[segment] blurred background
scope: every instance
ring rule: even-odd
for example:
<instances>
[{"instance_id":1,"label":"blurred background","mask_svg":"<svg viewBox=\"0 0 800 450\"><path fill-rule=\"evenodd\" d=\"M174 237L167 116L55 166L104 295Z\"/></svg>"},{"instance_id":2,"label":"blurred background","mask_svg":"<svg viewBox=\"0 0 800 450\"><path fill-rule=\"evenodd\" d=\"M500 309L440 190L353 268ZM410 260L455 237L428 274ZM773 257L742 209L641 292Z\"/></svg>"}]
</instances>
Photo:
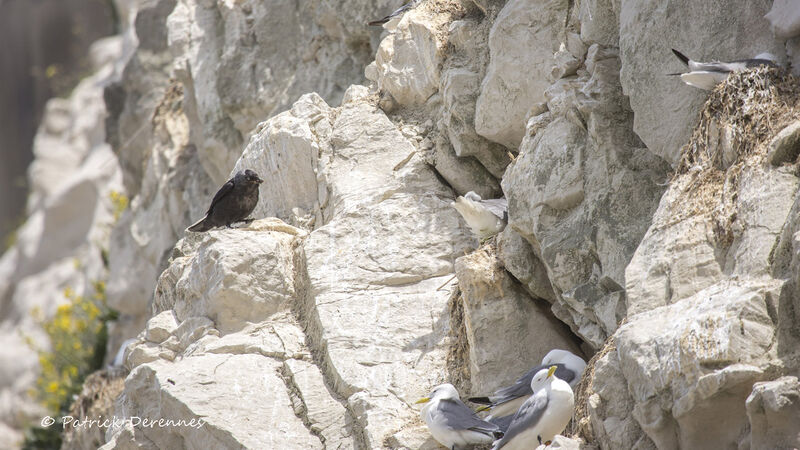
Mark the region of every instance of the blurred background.
<instances>
[{"instance_id":1,"label":"blurred background","mask_svg":"<svg viewBox=\"0 0 800 450\"><path fill-rule=\"evenodd\" d=\"M0 166L0 233L4 251L14 239L14 230L24 221L26 194L26 170L33 157L32 144L47 100L55 96L66 97L80 80L89 74L91 66L88 56L89 46L98 39L118 32L119 20L114 4L107 0L0 0L0 108L0 152L2 159Z\"/></svg>"}]
</instances>

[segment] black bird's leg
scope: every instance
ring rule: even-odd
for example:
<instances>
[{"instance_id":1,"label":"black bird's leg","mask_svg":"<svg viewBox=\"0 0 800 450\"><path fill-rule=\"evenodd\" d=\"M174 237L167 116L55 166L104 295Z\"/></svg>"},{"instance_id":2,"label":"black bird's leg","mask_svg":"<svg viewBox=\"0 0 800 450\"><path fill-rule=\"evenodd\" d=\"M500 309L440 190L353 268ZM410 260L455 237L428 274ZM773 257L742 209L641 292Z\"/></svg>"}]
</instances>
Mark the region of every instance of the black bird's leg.
<instances>
[{"instance_id":1,"label":"black bird's leg","mask_svg":"<svg viewBox=\"0 0 800 450\"><path fill-rule=\"evenodd\" d=\"M226 223L226 228L230 229L232 228L231 223Z\"/></svg>"},{"instance_id":2,"label":"black bird's leg","mask_svg":"<svg viewBox=\"0 0 800 450\"><path fill-rule=\"evenodd\" d=\"M254 221L256 219L254 218L247 218L240 221L240 222L244 223L248 225Z\"/></svg>"},{"instance_id":3,"label":"black bird's leg","mask_svg":"<svg viewBox=\"0 0 800 450\"><path fill-rule=\"evenodd\" d=\"M542 443L542 440L540 435L537 435L537 437L539 445L543 444Z\"/></svg>"}]
</instances>

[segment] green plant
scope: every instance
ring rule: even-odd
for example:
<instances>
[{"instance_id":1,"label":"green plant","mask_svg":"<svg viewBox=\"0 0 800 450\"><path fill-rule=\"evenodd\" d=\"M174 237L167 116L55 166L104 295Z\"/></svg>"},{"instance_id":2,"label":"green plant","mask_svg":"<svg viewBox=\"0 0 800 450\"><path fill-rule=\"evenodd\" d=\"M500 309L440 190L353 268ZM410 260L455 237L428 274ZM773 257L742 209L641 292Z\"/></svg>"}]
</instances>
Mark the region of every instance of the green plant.
<instances>
[{"instance_id":1,"label":"green plant","mask_svg":"<svg viewBox=\"0 0 800 450\"><path fill-rule=\"evenodd\" d=\"M88 295L78 295L69 287L63 291L67 302L59 306L52 318L45 319L38 308L34 308L31 312L35 321L40 325L47 335L51 344L49 349L38 348L29 337L25 337L28 344L39 353L40 373L31 395L45 407L50 415L57 417L65 415L74 397L80 393L83 382L87 376L101 367L104 359L107 340L107 322L116 318L117 313L106 306L105 282L101 281L92 282L93 292ZM25 431L26 439L23 448L52 448L52 442L60 442L60 427L41 428L33 425Z\"/></svg>"}]
</instances>

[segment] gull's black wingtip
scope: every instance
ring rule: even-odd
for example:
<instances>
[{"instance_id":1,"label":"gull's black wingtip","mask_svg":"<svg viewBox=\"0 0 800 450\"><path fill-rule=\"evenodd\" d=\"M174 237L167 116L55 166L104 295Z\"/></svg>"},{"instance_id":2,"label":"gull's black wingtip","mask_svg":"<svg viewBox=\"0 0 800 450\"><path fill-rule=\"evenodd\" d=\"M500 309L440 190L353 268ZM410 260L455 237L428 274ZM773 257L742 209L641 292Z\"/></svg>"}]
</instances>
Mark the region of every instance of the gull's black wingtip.
<instances>
[{"instance_id":1,"label":"gull's black wingtip","mask_svg":"<svg viewBox=\"0 0 800 450\"><path fill-rule=\"evenodd\" d=\"M487 397L472 397L468 398L468 400L473 403L480 404L484 404L488 405L492 403L490 399Z\"/></svg>"},{"instance_id":2,"label":"gull's black wingtip","mask_svg":"<svg viewBox=\"0 0 800 450\"><path fill-rule=\"evenodd\" d=\"M388 18L384 18L382 19L376 20L374 21L368 22L367 26L381 26L386 23L388 22Z\"/></svg>"},{"instance_id":3,"label":"gull's black wingtip","mask_svg":"<svg viewBox=\"0 0 800 450\"><path fill-rule=\"evenodd\" d=\"M676 49L671 49L671 50L675 56L679 58L686 66L689 62L689 58Z\"/></svg>"}]
</instances>

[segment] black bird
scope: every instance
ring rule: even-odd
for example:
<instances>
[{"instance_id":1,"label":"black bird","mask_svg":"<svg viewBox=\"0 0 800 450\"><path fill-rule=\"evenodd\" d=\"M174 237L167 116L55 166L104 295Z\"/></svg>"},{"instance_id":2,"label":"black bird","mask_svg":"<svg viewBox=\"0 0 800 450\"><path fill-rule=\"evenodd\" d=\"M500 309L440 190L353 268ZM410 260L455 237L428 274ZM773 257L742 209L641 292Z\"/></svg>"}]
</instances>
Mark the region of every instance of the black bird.
<instances>
[{"instance_id":1,"label":"black bird","mask_svg":"<svg viewBox=\"0 0 800 450\"><path fill-rule=\"evenodd\" d=\"M374 21L368 22L368 26L380 26L388 22L392 19L396 17L401 15L407 11L417 6L422 0L412 0L402 6L390 14L380 19Z\"/></svg>"},{"instance_id":2,"label":"black bird","mask_svg":"<svg viewBox=\"0 0 800 450\"><path fill-rule=\"evenodd\" d=\"M188 231L203 232L223 225L230 228L232 224L239 222L249 222L253 220L246 217L256 208L259 197L259 185L264 181L252 170L248 169L236 173L234 177L227 181L216 193L204 218L187 228Z\"/></svg>"}]
</instances>

